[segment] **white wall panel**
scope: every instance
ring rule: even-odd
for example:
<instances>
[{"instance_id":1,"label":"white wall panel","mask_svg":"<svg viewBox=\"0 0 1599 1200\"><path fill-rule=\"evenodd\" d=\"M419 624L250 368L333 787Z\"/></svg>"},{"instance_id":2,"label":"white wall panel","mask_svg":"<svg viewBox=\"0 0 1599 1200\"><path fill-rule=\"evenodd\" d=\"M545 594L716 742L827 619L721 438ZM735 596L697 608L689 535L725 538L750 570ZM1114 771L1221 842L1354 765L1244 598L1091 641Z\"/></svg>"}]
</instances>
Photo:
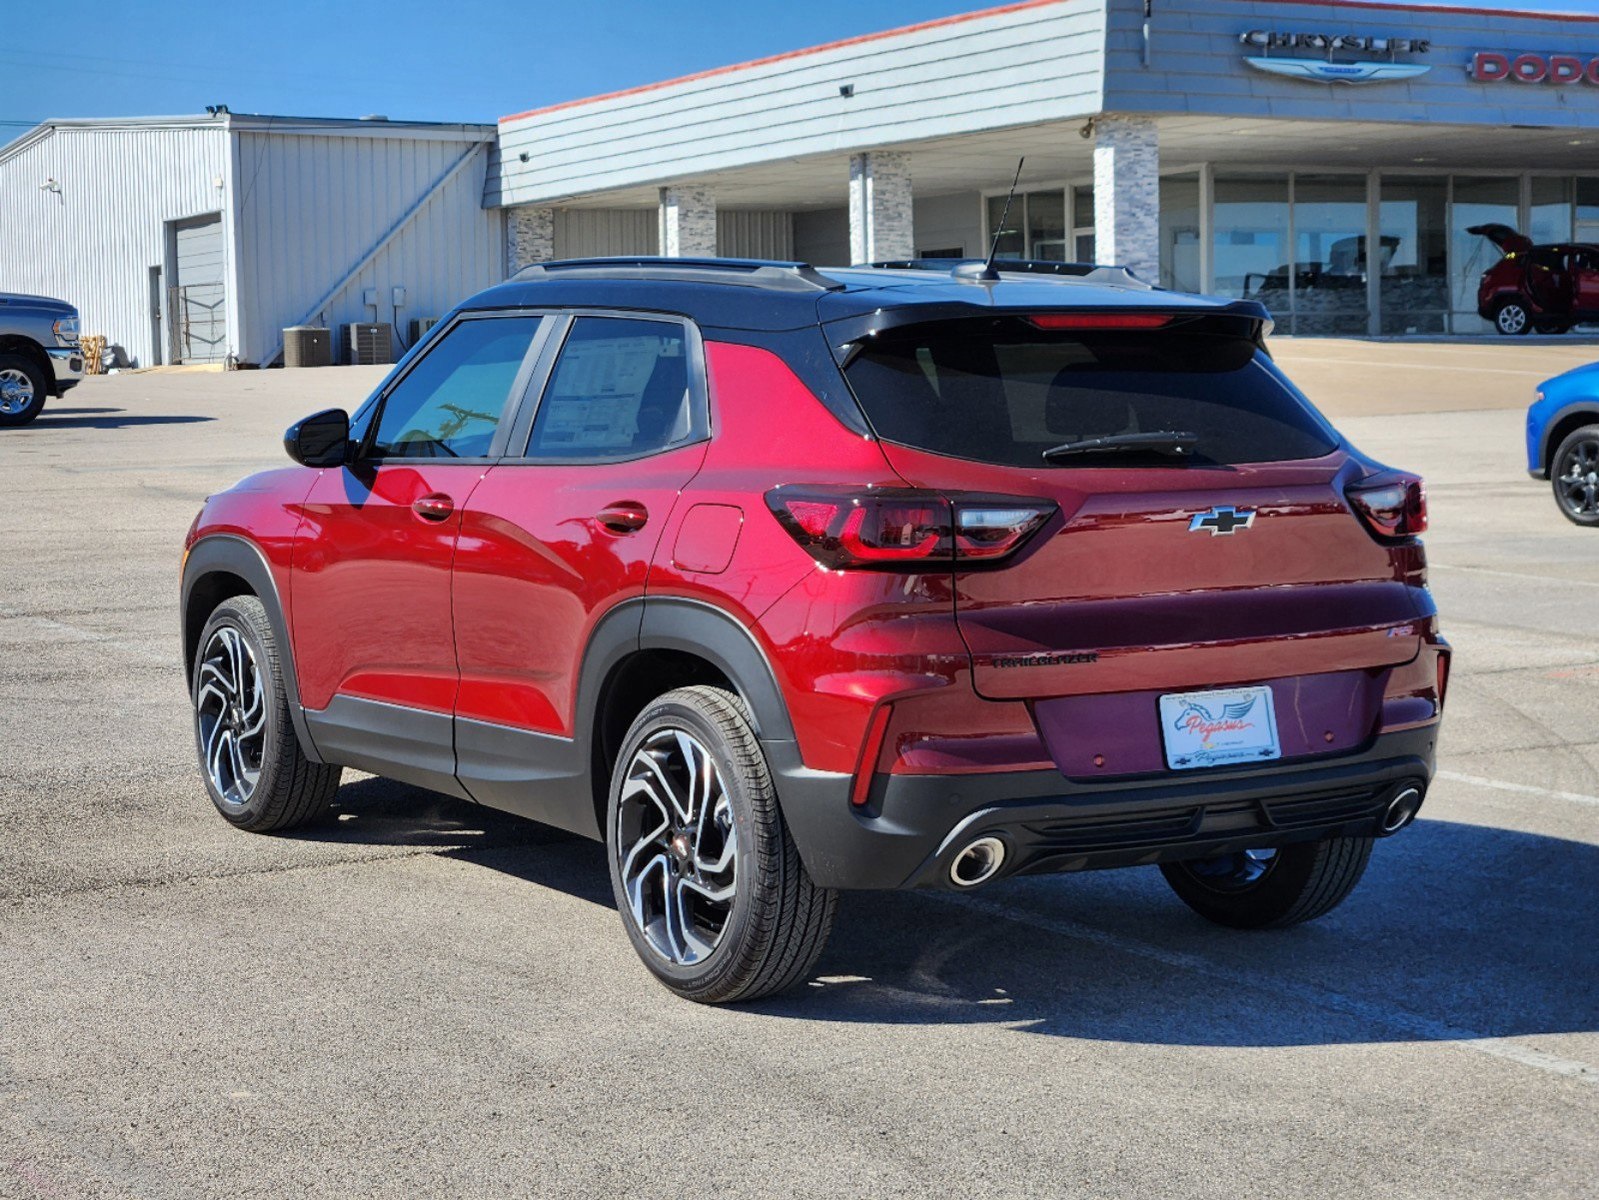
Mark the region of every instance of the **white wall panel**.
<instances>
[{"instance_id":1,"label":"white wall panel","mask_svg":"<svg viewBox=\"0 0 1599 1200\"><path fill-rule=\"evenodd\" d=\"M83 332L102 334L142 366L153 361L148 268L167 265L166 221L223 209L228 135L220 125L200 128L56 128L0 152L0 289L58 296L80 308ZM48 177L60 182L60 194L40 189Z\"/></svg>"},{"instance_id":2,"label":"white wall panel","mask_svg":"<svg viewBox=\"0 0 1599 1200\"><path fill-rule=\"evenodd\" d=\"M235 166L242 289L240 359L254 363L269 357L280 344L282 328L306 318L336 327L352 321L392 321L403 338L413 317L439 316L464 298L504 278L502 215L481 206L488 151L470 141L240 132ZM339 283L402 218L405 226L355 275ZM414 206L470 152L474 158L407 219ZM363 290L377 288L376 308L364 304ZM393 288L405 288L404 306L394 309ZM318 304L338 284L338 293Z\"/></svg>"},{"instance_id":3,"label":"white wall panel","mask_svg":"<svg viewBox=\"0 0 1599 1200\"><path fill-rule=\"evenodd\" d=\"M811 154L845 151L1093 114L1100 106L1106 0L1053 0L787 56L617 96L556 107L501 121L502 172L486 194L507 204L532 203ZM853 96L840 96L842 84L853 84Z\"/></svg>"},{"instance_id":4,"label":"white wall panel","mask_svg":"<svg viewBox=\"0 0 1599 1200\"><path fill-rule=\"evenodd\" d=\"M717 253L722 257L768 259L791 261L794 256L793 216L786 212L724 209L717 212Z\"/></svg>"},{"instance_id":5,"label":"white wall panel","mask_svg":"<svg viewBox=\"0 0 1599 1200\"><path fill-rule=\"evenodd\" d=\"M655 209L558 209L555 214L554 237L554 253L560 259L657 254L659 240L658 215Z\"/></svg>"}]
</instances>

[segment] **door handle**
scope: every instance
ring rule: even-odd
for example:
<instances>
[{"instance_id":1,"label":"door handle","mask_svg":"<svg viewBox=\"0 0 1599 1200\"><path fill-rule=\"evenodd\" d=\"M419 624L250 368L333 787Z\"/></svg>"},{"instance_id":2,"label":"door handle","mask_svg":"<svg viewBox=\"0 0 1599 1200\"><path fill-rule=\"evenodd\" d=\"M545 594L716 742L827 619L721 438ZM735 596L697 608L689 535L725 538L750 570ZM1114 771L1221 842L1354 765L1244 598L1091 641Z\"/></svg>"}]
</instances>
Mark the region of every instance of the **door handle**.
<instances>
[{"instance_id":1,"label":"door handle","mask_svg":"<svg viewBox=\"0 0 1599 1200\"><path fill-rule=\"evenodd\" d=\"M439 493L434 493L417 499L412 504L413 511L419 518L432 522L441 522L449 518L453 512L453 502L450 497Z\"/></svg>"},{"instance_id":2,"label":"door handle","mask_svg":"<svg viewBox=\"0 0 1599 1200\"><path fill-rule=\"evenodd\" d=\"M647 509L641 503L630 501L623 501L610 504L601 509L596 516L597 521L605 528L616 533L623 534L636 531L644 526L648 519Z\"/></svg>"}]
</instances>

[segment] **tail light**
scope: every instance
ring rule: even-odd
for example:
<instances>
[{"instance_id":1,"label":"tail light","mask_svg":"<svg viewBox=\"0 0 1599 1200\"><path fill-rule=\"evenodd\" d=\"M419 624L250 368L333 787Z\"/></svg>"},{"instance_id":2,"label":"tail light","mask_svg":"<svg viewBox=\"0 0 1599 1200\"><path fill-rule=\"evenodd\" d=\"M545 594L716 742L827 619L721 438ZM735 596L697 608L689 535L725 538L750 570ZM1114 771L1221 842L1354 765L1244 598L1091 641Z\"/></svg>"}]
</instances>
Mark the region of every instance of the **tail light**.
<instances>
[{"instance_id":1,"label":"tail light","mask_svg":"<svg viewBox=\"0 0 1599 1200\"><path fill-rule=\"evenodd\" d=\"M936 569L959 562L968 565L996 563L1016 552L1056 509L1049 501L938 492L919 489L837 489L790 485L766 493L767 504L779 522L818 563L829 568Z\"/></svg>"},{"instance_id":2,"label":"tail light","mask_svg":"<svg viewBox=\"0 0 1599 1200\"><path fill-rule=\"evenodd\" d=\"M1057 313L1034 313L1025 319L1040 330L1117 330L1162 328L1172 321L1173 314L1147 312Z\"/></svg>"},{"instance_id":3,"label":"tail light","mask_svg":"<svg viewBox=\"0 0 1599 1200\"><path fill-rule=\"evenodd\" d=\"M1428 519L1424 485L1420 477L1398 473L1387 473L1371 477L1349 486L1345 491L1350 503L1377 536L1384 538L1406 538L1419 535L1427 529Z\"/></svg>"}]
</instances>

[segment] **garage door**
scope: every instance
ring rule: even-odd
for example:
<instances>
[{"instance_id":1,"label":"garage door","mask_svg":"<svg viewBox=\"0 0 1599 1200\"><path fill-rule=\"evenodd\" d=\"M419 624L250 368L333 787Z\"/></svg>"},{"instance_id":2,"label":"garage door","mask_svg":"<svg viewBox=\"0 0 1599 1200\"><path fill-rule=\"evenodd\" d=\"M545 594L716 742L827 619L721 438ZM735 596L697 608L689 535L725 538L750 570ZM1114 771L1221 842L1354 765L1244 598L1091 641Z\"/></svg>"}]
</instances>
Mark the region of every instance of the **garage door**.
<instances>
[{"instance_id":1,"label":"garage door","mask_svg":"<svg viewBox=\"0 0 1599 1200\"><path fill-rule=\"evenodd\" d=\"M228 351L225 303L225 255L221 213L209 215L173 222L175 249L175 281L170 299L174 362L191 363L220 362Z\"/></svg>"}]
</instances>

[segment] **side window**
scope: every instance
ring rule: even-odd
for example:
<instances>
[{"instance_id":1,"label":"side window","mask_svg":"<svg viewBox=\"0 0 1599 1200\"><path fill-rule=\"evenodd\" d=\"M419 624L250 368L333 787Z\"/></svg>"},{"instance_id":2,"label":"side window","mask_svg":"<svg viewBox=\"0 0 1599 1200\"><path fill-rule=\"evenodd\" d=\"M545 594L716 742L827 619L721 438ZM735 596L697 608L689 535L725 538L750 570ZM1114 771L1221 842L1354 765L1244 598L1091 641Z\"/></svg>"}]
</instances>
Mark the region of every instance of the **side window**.
<instances>
[{"instance_id":1,"label":"side window","mask_svg":"<svg viewBox=\"0 0 1599 1200\"><path fill-rule=\"evenodd\" d=\"M641 318L577 317L561 350L539 406L529 441L527 456L542 459L632 458L648 455L692 439L699 432L690 380L689 336L683 324Z\"/></svg>"},{"instance_id":2,"label":"side window","mask_svg":"<svg viewBox=\"0 0 1599 1200\"><path fill-rule=\"evenodd\" d=\"M469 458L486 456L516 377L541 318L533 315L464 320L451 329L384 398L369 455L387 458Z\"/></svg>"}]
</instances>

